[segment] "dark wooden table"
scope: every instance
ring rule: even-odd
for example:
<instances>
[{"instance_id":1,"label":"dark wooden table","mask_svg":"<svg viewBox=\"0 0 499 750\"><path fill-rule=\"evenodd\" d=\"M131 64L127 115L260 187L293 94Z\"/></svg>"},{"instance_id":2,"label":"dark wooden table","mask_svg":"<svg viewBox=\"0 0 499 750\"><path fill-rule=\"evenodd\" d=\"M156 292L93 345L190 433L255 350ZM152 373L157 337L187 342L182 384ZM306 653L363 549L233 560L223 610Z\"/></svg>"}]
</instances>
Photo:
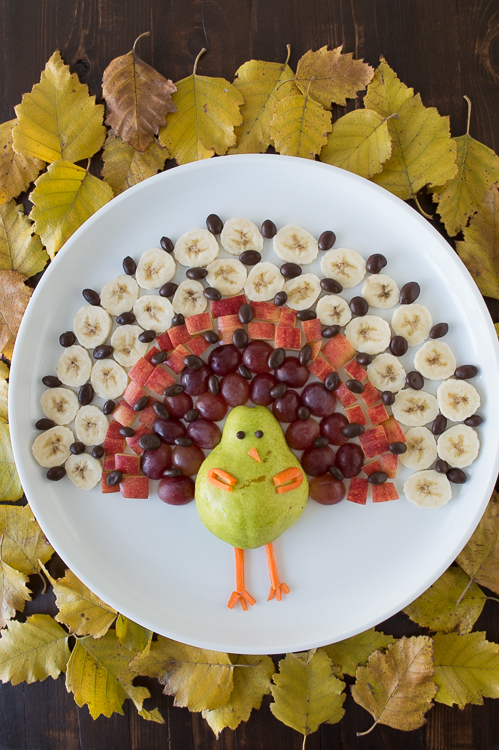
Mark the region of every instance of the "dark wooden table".
<instances>
[{"instance_id":1,"label":"dark wooden table","mask_svg":"<svg viewBox=\"0 0 499 750\"><path fill-rule=\"evenodd\" d=\"M128 52L137 36L148 29L152 35L141 42L140 55L173 82L191 74L194 59L202 46L209 48L199 64L198 73L232 79L239 65L252 58L278 62L284 59L288 42L291 46L291 67L306 50L338 46L375 66L382 53L404 82L421 94L425 105L437 107L441 114L450 116L453 136L464 134L466 123L465 93L472 99L471 135L499 151L499 0L267 0L0 0L0 12L2 85L0 89L1 122L11 119L23 93L29 91L55 48L100 98L102 73L112 58ZM142 720L127 700L123 715L93 721L86 707L79 710L61 679L48 679L42 683L0 686L0 750L206 750L210 748L291 750L301 748L302 737L276 720L268 709L269 700L234 732L225 729L218 742L201 716L173 706L173 701L162 694L159 683L143 679L166 720L162 726ZM485 706L469 706L462 711L437 704L429 713L427 724L418 731L404 734L379 725L367 738L356 738L356 731L368 728L371 718L348 696L345 717L339 725L324 726L307 740L307 748L392 750L492 750L499 748L499 702L485 699ZM499 608L489 601L475 628L486 631L489 639L499 643ZM26 606L25 616L38 612L56 614L52 593L41 595L38 580L31 579L35 600ZM379 627L397 637L421 632L401 613ZM48 565L51 575L63 575L64 563L55 556ZM487 301L495 321L499 320L497 302Z\"/></svg>"}]
</instances>

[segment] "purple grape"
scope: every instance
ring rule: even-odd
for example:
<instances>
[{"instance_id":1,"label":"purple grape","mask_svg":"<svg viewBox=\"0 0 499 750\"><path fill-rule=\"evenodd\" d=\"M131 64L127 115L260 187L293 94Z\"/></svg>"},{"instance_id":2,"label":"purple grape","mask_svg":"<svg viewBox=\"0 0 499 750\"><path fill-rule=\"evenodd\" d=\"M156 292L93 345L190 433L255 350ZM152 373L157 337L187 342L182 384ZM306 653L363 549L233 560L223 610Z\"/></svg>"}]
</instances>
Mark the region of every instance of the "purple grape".
<instances>
[{"instance_id":1,"label":"purple grape","mask_svg":"<svg viewBox=\"0 0 499 750\"><path fill-rule=\"evenodd\" d=\"M145 451L142 456L142 462L141 467L144 474L151 479L162 479L164 469L172 468L172 450L169 444L162 443L162 444L158 449Z\"/></svg>"},{"instance_id":2,"label":"purple grape","mask_svg":"<svg viewBox=\"0 0 499 750\"><path fill-rule=\"evenodd\" d=\"M152 425L152 429L153 433L159 436L163 442L169 445L175 445L175 438L185 436L187 432L184 424L177 419L173 419L165 420L161 418L157 418Z\"/></svg>"},{"instance_id":3,"label":"purple grape","mask_svg":"<svg viewBox=\"0 0 499 750\"><path fill-rule=\"evenodd\" d=\"M222 434L220 428L213 422L199 417L197 420L189 424L187 431L187 435L193 440L194 444L200 448L208 449L211 450L219 444Z\"/></svg>"},{"instance_id":4,"label":"purple grape","mask_svg":"<svg viewBox=\"0 0 499 750\"><path fill-rule=\"evenodd\" d=\"M328 391L322 383L311 383L304 388L301 395L303 404L309 408L311 414L318 417L326 417L330 416L335 412L336 404L336 397L332 391Z\"/></svg>"},{"instance_id":5,"label":"purple grape","mask_svg":"<svg viewBox=\"0 0 499 750\"><path fill-rule=\"evenodd\" d=\"M221 345L214 348L209 355L209 364L214 374L221 376L227 375L236 372L242 361L242 356L240 350L235 346L231 344L226 345Z\"/></svg>"},{"instance_id":6,"label":"purple grape","mask_svg":"<svg viewBox=\"0 0 499 750\"><path fill-rule=\"evenodd\" d=\"M278 381L286 384L291 387L296 388L304 386L308 379L310 373L306 366L302 365L299 361L298 357L294 356L287 356L280 366L275 371L275 375Z\"/></svg>"},{"instance_id":7,"label":"purple grape","mask_svg":"<svg viewBox=\"0 0 499 750\"><path fill-rule=\"evenodd\" d=\"M182 371L181 382L185 389L185 393L192 396L198 396L204 393L208 390L208 382L212 372L211 368L206 364L197 370L186 368Z\"/></svg>"},{"instance_id":8,"label":"purple grape","mask_svg":"<svg viewBox=\"0 0 499 750\"><path fill-rule=\"evenodd\" d=\"M176 505L183 505L188 503L194 499L195 483L190 477L181 475L181 476L166 477L161 480L158 486L157 492L160 499L167 504Z\"/></svg>"},{"instance_id":9,"label":"purple grape","mask_svg":"<svg viewBox=\"0 0 499 750\"><path fill-rule=\"evenodd\" d=\"M257 374L251 382L250 387L250 400L257 405L266 406L270 405L274 400L269 391L278 383L276 379L270 372Z\"/></svg>"},{"instance_id":10,"label":"purple grape","mask_svg":"<svg viewBox=\"0 0 499 750\"><path fill-rule=\"evenodd\" d=\"M270 367L268 364L268 359L274 350L270 344L264 341L258 340L250 342L243 351L242 360L244 365L252 372L256 374L266 373L270 372Z\"/></svg>"}]
</instances>

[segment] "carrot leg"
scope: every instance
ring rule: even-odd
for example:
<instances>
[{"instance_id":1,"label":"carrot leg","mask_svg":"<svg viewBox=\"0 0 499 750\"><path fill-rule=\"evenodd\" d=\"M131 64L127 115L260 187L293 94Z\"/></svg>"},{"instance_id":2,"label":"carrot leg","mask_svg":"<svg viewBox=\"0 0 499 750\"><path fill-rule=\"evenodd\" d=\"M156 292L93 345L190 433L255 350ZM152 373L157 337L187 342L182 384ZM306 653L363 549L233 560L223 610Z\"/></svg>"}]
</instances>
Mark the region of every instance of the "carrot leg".
<instances>
[{"instance_id":1,"label":"carrot leg","mask_svg":"<svg viewBox=\"0 0 499 750\"><path fill-rule=\"evenodd\" d=\"M245 612L248 608L248 603L251 607L257 601L245 590L244 571L244 550L239 548L234 548L235 553L236 573L236 591L233 592L230 598L227 606L232 609L239 600L243 609Z\"/></svg>"},{"instance_id":2,"label":"carrot leg","mask_svg":"<svg viewBox=\"0 0 499 750\"><path fill-rule=\"evenodd\" d=\"M290 590L286 583L281 583L278 573L275 561L272 543L270 543L265 545L267 557L271 586L268 601L276 597L277 601L281 601L283 594L288 594Z\"/></svg>"}]
</instances>

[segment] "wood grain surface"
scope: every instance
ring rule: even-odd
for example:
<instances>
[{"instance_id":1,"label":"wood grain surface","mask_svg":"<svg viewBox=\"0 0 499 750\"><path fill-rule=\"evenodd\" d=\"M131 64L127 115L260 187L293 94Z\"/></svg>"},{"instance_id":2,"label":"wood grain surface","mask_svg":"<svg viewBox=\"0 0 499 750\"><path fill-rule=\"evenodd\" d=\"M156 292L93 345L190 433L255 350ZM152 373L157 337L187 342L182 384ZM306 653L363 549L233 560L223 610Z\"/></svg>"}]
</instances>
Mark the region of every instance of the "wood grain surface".
<instances>
[{"instance_id":1,"label":"wood grain surface","mask_svg":"<svg viewBox=\"0 0 499 750\"><path fill-rule=\"evenodd\" d=\"M425 106L436 106L442 115L450 115L452 135L463 135L466 123L465 93L472 99L471 135L499 151L499 0L249 0L0 0L1 70L0 106L2 122L15 116L13 108L39 79L44 64L56 48L99 99L102 73L112 59L129 51L136 37L146 30L152 35L140 41L139 55L173 82L191 74L194 59L202 46L209 50L200 61L198 73L232 79L239 65L252 58L276 61L285 60L287 43L291 44L291 67L309 49L338 46L375 66L382 54L404 82L421 94ZM126 700L123 714L92 720L86 707L79 709L65 688L64 680L49 679L42 683L0 686L0 750L264 750L300 750L302 737L276 720L268 709L269 700L235 731L225 729L218 741L200 715L173 706L156 681L141 678L137 682L148 686L153 696L145 707L159 706L166 723L162 726L142 720ZM499 746L499 702L486 699L483 706L469 706L462 711L437 704L429 713L425 727L406 734L379 725L368 737L357 738L356 733L370 727L371 717L348 696L345 717L338 725L322 727L307 739L306 750L497 750ZM499 643L499 607L488 601L475 629L486 631L489 639ZM31 577L35 600L27 605L24 617L37 612L56 614L53 593L40 594L41 582ZM423 633L401 613L379 626L383 631L398 636ZM63 575L64 563L55 556L48 565L51 575ZM498 302L489 300L493 320L499 320Z\"/></svg>"}]
</instances>

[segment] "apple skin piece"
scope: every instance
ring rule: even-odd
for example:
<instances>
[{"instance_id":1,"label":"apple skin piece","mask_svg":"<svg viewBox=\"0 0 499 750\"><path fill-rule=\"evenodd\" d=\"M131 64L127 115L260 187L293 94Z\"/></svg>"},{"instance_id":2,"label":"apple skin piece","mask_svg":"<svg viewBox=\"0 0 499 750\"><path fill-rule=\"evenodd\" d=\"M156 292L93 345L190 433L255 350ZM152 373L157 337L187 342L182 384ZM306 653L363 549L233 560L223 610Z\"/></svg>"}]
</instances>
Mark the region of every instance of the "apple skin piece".
<instances>
[{"instance_id":1,"label":"apple skin piece","mask_svg":"<svg viewBox=\"0 0 499 750\"><path fill-rule=\"evenodd\" d=\"M361 505L366 505L369 485L368 479L358 478L352 478L350 481L350 485L346 500Z\"/></svg>"},{"instance_id":2,"label":"apple skin piece","mask_svg":"<svg viewBox=\"0 0 499 750\"><path fill-rule=\"evenodd\" d=\"M377 425L385 421L388 417L388 413L384 405L381 403L370 407L367 409L367 413L370 420L373 425Z\"/></svg>"},{"instance_id":3,"label":"apple skin piece","mask_svg":"<svg viewBox=\"0 0 499 750\"><path fill-rule=\"evenodd\" d=\"M210 306L212 318L216 319L222 316L237 314L240 307L247 302L246 296L244 294L222 299L221 300L211 301Z\"/></svg>"},{"instance_id":4,"label":"apple skin piece","mask_svg":"<svg viewBox=\"0 0 499 750\"><path fill-rule=\"evenodd\" d=\"M320 355L318 354L316 358L311 362L309 363L308 368L310 372L323 382L325 381L328 374L335 372L335 368Z\"/></svg>"},{"instance_id":5,"label":"apple skin piece","mask_svg":"<svg viewBox=\"0 0 499 750\"><path fill-rule=\"evenodd\" d=\"M373 460L363 465L362 470L367 476L375 472L382 471L382 466L379 460Z\"/></svg>"},{"instance_id":6,"label":"apple skin piece","mask_svg":"<svg viewBox=\"0 0 499 750\"><path fill-rule=\"evenodd\" d=\"M172 375L159 365L158 364L145 383L145 387L152 391L158 395L163 395L164 389L176 382Z\"/></svg>"},{"instance_id":7,"label":"apple skin piece","mask_svg":"<svg viewBox=\"0 0 499 750\"><path fill-rule=\"evenodd\" d=\"M362 383L367 377L367 371L360 365L354 359L348 364L344 367L345 371L349 374L351 378L355 379Z\"/></svg>"},{"instance_id":8,"label":"apple skin piece","mask_svg":"<svg viewBox=\"0 0 499 750\"><path fill-rule=\"evenodd\" d=\"M121 453L115 455L115 468L123 474L136 475L140 475L140 460L139 456L135 455Z\"/></svg>"},{"instance_id":9,"label":"apple skin piece","mask_svg":"<svg viewBox=\"0 0 499 750\"><path fill-rule=\"evenodd\" d=\"M104 456L103 467L103 471L108 473L115 470L115 454L113 453L106 452Z\"/></svg>"},{"instance_id":10,"label":"apple skin piece","mask_svg":"<svg viewBox=\"0 0 499 750\"><path fill-rule=\"evenodd\" d=\"M192 353L200 357L210 346L209 342L204 339L201 335L195 335L187 344L187 345Z\"/></svg>"},{"instance_id":11,"label":"apple skin piece","mask_svg":"<svg viewBox=\"0 0 499 750\"><path fill-rule=\"evenodd\" d=\"M363 425L367 425L367 418L359 404L345 409L345 414L349 422L358 424Z\"/></svg>"},{"instance_id":12,"label":"apple skin piece","mask_svg":"<svg viewBox=\"0 0 499 750\"><path fill-rule=\"evenodd\" d=\"M385 502L394 500L399 499L399 496L395 486L392 482L386 482L379 485L372 485L372 497L373 503Z\"/></svg>"},{"instance_id":13,"label":"apple skin piece","mask_svg":"<svg viewBox=\"0 0 499 750\"><path fill-rule=\"evenodd\" d=\"M236 313L231 315L226 315L218 317L218 332L220 339L220 343L226 344L230 343L231 345L234 331L238 329L243 329L244 327Z\"/></svg>"},{"instance_id":14,"label":"apple skin piece","mask_svg":"<svg viewBox=\"0 0 499 750\"><path fill-rule=\"evenodd\" d=\"M320 320L317 318L310 320L306 321L302 321L302 327L305 337L306 342L309 343L316 341L322 341L322 328Z\"/></svg>"},{"instance_id":15,"label":"apple skin piece","mask_svg":"<svg viewBox=\"0 0 499 750\"><path fill-rule=\"evenodd\" d=\"M144 425L151 430L153 422L157 419L157 415L153 408L153 403L150 402L148 406L139 413L139 424Z\"/></svg>"},{"instance_id":16,"label":"apple skin piece","mask_svg":"<svg viewBox=\"0 0 499 750\"><path fill-rule=\"evenodd\" d=\"M128 372L128 376L135 384L139 386L143 386L150 375L153 372L154 366L143 357L142 356Z\"/></svg>"},{"instance_id":17,"label":"apple skin piece","mask_svg":"<svg viewBox=\"0 0 499 750\"><path fill-rule=\"evenodd\" d=\"M313 362L318 357L322 347L322 339L317 341L307 342L310 344L311 350L310 362Z\"/></svg>"},{"instance_id":18,"label":"apple skin piece","mask_svg":"<svg viewBox=\"0 0 499 750\"><path fill-rule=\"evenodd\" d=\"M283 327L295 327L297 320L296 311L286 307L281 307L281 313L279 321L279 325Z\"/></svg>"},{"instance_id":19,"label":"apple skin piece","mask_svg":"<svg viewBox=\"0 0 499 750\"><path fill-rule=\"evenodd\" d=\"M343 334L340 333L328 340L322 349L322 353L335 369L338 369L342 367L355 357L356 352L348 340Z\"/></svg>"},{"instance_id":20,"label":"apple skin piece","mask_svg":"<svg viewBox=\"0 0 499 750\"><path fill-rule=\"evenodd\" d=\"M123 395L124 400L132 407L145 395L145 390L132 381L130 381Z\"/></svg>"},{"instance_id":21,"label":"apple skin piece","mask_svg":"<svg viewBox=\"0 0 499 750\"><path fill-rule=\"evenodd\" d=\"M169 329L168 334L172 344L174 348L182 344L189 343L191 336L185 323L184 324L173 327Z\"/></svg>"},{"instance_id":22,"label":"apple skin piece","mask_svg":"<svg viewBox=\"0 0 499 750\"><path fill-rule=\"evenodd\" d=\"M286 327L280 324L276 327L275 334L275 347L280 348L297 351L301 349L301 332L299 328Z\"/></svg>"},{"instance_id":23,"label":"apple skin piece","mask_svg":"<svg viewBox=\"0 0 499 750\"><path fill-rule=\"evenodd\" d=\"M390 453L385 453L380 456L381 466L381 470L385 472L388 478L393 479L396 477L398 468L398 455Z\"/></svg>"},{"instance_id":24,"label":"apple skin piece","mask_svg":"<svg viewBox=\"0 0 499 750\"><path fill-rule=\"evenodd\" d=\"M170 354L168 358L165 363L174 373L179 374L181 373L185 366L184 363L184 358L190 354L189 350L181 344L174 349Z\"/></svg>"},{"instance_id":25,"label":"apple skin piece","mask_svg":"<svg viewBox=\"0 0 499 750\"><path fill-rule=\"evenodd\" d=\"M195 498L199 514L204 525L216 536L231 545L240 549L256 548L273 541L299 519L306 505L309 492L308 481L298 460L287 445L280 424L266 407L258 406L252 408L240 406L233 409L227 418L220 444L210 452L200 468L196 479ZM303 472L303 480L300 486L283 494L277 493L273 477L292 466ZM223 470L237 479L230 492L210 484L207 476L211 469ZM248 455L248 451L256 448L261 462ZM263 431L263 437L255 437L256 431ZM236 436L242 432L246 435L241 439Z\"/></svg>"},{"instance_id":26,"label":"apple skin piece","mask_svg":"<svg viewBox=\"0 0 499 750\"><path fill-rule=\"evenodd\" d=\"M343 407L346 408L355 404L356 404L356 396L348 389L346 385L340 381L340 383L334 391L335 395Z\"/></svg>"},{"instance_id":27,"label":"apple skin piece","mask_svg":"<svg viewBox=\"0 0 499 750\"><path fill-rule=\"evenodd\" d=\"M144 435L148 434L152 434L150 430L144 425L140 425L136 430L134 436L126 438L126 442L130 449L134 451L137 455L141 455L144 451L139 444L139 439Z\"/></svg>"},{"instance_id":28,"label":"apple skin piece","mask_svg":"<svg viewBox=\"0 0 499 750\"><path fill-rule=\"evenodd\" d=\"M388 443L383 426L380 425L367 430L358 438L367 459L372 458L388 451Z\"/></svg>"},{"instance_id":29,"label":"apple skin piece","mask_svg":"<svg viewBox=\"0 0 499 750\"><path fill-rule=\"evenodd\" d=\"M144 359L154 367L151 362L152 358L155 354L159 353L160 349L159 350L157 346L152 346L150 350L144 355Z\"/></svg>"},{"instance_id":30,"label":"apple skin piece","mask_svg":"<svg viewBox=\"0 0 499 750\"><path fill-rule=\"evenodd\" d=\"M380 394L374 386L370 383L366 383L364 387L363 393L359 394L360 397L367 407L370 407L380 401Z\"/></svg>"},{"instance_id":31,"label":"apple skin piece","mask_svg":"<svg viewBox=\"0 0 499 750\"><path fill-rule=\"evenodd\" d=\"M125 476L119 484L119 488L123 497L125 498L146 499L149 497L149 479L145 476Z\"/></svg>"},{"instance_id":32,"label":"apple skin piece","mask_svg":"<svg viewBox=\"0 0 499 750\"><path fill-rule=\"evenodd\" d=\"M274 323L263 321L251 321L248 325L248 335L251 340L273 340L275 336L275 327Z\"/></svg>"},{"instance_id":33,"label":"apple skin piece","mask_svg":"<svg viewBox=\"0 0 499 750\"><path fill-rule=\"evenodd\" d=\"M126 401L122 400L114 410L112 414L113 418L119 423L120 427L130 427L138 414L133 409Z\"/></svg>"},{"instance_id":34,"label":"apple skin piece","mask_svg":"<svg viewBox=\"0 0 499 750\"><path fill-rule=\"evenodd\" d=\"M208 330L212 330L212 320L208 312L204 312L187 317L185 322L187 329L191 335L191 336Z\"/></svg>"},{"instance_id":35,"label":"apple skin piece","mask_svg":"<svg viewBox=\"0 0 499 750\"><path fill-rule=\"evenodd\" d=\"M253 310L254 319L271 322L278 323L280 319L282 308L277 306L271 302L261 301L263 302L256 301L252 301L251 306Z\"/></svg>"},{"instance_id":36,"label":"apple skin piece","mask_svg":"<svg viewBox=\"0 0 499 750\"><path fill-rule=\"evenodd\" d=\"M156 336L156 340L159 346L162 351L170 352L174 349L174 345L173 345L168 332L164 333Z\"/></svg>"},{"instance_id":37,"label":"apple skin piece","mask_svg":"<svg viewBox=\"0 0 499 750\"><path fill-rule=\"evenodd\" d=\"M111 486L107 484L107 478L111 472L103 472L101 479L101 490L102 494L107 494L116 493L120 491L119 485L115 485Z\"/></svg>"},{"instance_id":38,"label":"apple skin piece","mask_svg":"<svg viewBox=\"0 0 499 750\"><path fill-rule=\"evenodd\" d=\"M119 431L123 425L117 421L112 421L109 426L103 445L105 452L114 454L123 452L125 444L125 437L120 434Z\"/></svg>"},{"instance_id":39,"label":"apple skin piece","mask_svg":"<svg viewBox=\"0 0 499 750\"><path fill-rule=\"evenodd\" d=\"M406 437L401 427L394 417L390 416L387 420L382 423L386 436L389 445L394 442L402 442L406 443L407 441Z\"/></svg>"}]
</instances>

